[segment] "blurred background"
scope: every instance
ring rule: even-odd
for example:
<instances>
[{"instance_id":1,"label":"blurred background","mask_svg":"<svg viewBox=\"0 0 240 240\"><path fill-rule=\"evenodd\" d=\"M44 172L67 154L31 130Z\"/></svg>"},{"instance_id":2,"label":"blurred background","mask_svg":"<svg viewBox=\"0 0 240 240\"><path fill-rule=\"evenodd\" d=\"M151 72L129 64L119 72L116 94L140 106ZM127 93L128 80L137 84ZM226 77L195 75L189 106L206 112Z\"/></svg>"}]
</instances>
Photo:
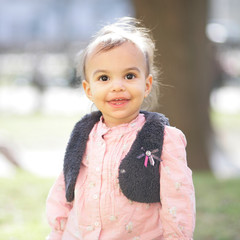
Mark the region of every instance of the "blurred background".
<instances>
[{"instance_id":1,"label":"blurred background","mask_svg":"<svg viewBox=\"0 0 240 240\"><path fill-rule=\"evenodd\" d=\"M110 23L123 16L132 16L141 19L144 25L151 29L158 49L157 63L161 71L161 87L158 107L153 110L164 113L169 118L171 125L178 127L185 133L188 141L187 152L189 165L192 170L196 190L197 208L197 217L195 239L218 240L239 239L240 191L240 73L240 2L236 0L147 0L92 0L86 1L78 0L0 0L0 192L0 240L44 239L49 231L44 214L45 200L49 189L62 168L64 152L69 136L74 125L83 115L91 111L91 104L83 94L79 80L75 76L76 54L84 48L93 34L106 23Z\"/></svg>"}]
</instances>

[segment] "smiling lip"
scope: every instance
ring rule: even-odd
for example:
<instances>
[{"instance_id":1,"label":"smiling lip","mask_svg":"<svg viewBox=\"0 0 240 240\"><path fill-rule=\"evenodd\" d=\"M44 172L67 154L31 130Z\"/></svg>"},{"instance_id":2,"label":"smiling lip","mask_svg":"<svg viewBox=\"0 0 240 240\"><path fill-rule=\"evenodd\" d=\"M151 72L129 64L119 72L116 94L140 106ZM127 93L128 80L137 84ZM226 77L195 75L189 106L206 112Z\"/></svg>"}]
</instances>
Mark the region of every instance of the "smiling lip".
<instances>
[{"instance_id":1,"label":"smiling lip","mask_svg":"<svg viewBox=\"0 0 240 240\"><path fill-rule=\"evenodd\" d=\"M108 103L113 107L117 108L125 106L129 101L129 99L123 98L115 98L108 101Z\"/></svg>"}]
</instances>

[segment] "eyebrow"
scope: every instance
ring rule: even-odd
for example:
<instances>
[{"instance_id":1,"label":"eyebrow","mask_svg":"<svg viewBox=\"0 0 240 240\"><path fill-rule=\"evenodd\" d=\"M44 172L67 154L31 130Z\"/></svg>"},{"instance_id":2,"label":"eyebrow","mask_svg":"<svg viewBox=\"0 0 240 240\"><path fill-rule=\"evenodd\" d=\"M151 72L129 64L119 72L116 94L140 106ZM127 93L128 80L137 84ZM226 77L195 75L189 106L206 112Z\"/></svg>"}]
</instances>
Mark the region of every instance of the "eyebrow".
<instances>
[{"instance_id":1,"label":"eyebrow","mask_svg":"<svg viewBox=\"0 0 240 240\"><path fill-rule=\"evenodd\" d=\"M134 70L140 73L140 69L136 67L132 67L125 69L125 71L129 71Z\"/></svg>"},{"instance_id":2,"label":"eyebrow","mask_svg":"<svg viewBox=\"0 0 240 240\"><path fill-rule=\"evenodd\" d=\"M107 73L109 71L102 69L97 69L99 70L95 70L92 75L94 76L95 75L99 73Z\"/></svg>"},{"instance_id":3,"label":"eyebrow","mask_svg":"<svg viewBox=\"0 0 240 240\"><path fill-rule=\"evenodd\" d=\"M132 71L136 71L140 73L140 69L136 67L132 67L124 69L124 72ZM99 70L95 70L93 73L93 76L99 73L108 73L108 71L104 69L97 69Z\"/></svg>"}]
</instances>

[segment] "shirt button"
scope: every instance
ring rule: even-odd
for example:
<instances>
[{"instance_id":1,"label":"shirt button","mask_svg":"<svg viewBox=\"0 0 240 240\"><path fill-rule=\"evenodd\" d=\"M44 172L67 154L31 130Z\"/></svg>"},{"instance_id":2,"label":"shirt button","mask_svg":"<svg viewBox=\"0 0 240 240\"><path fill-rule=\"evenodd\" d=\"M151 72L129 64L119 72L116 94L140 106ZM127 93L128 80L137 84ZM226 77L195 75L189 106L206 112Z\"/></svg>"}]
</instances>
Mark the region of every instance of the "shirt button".
<instances>
[{"instance_id":1,"label":"shirt button","mask_svg":"<svg viewBox=\"0 0 240 240\"><path fill-rule=\"evenodd\" d=\"M131 123L131 127L133 127L137 124L135 122L133 123Z\"/></svg>"},{"instance_id":2,"label":"shirt button","mask_svg":"<svg viewBox=\"0 0 240 240\"><path fill-rule=\"evenodd\" d=\"M96 194L94 194L93 196L93 200L94 198L95 200L98 199L98 195Z\"/></svg>"},{"instance_id":3,"label":"shirt button","mask_svg":"<svg viewBox=\"0 0 240 240\"><path fill-rule=\"evenodd\" d=\"M100 224L99 222L95 222L94 224L97 228Z\"/></svg>"},{"instance_id":4,"label":"shirt button","mask_svg":"<svg viewBox=\"0 0 240 240\"><path fill-rule=\"evenodd\" d=\"M110 221L114 221L117 220L117 217L113 215L112 214L109 218Z\"/></svg>"},{"instance_id":5,"label":"shirt button","mask_svg":"<svg viewBox=\"0 0 240 240\"><path fill-rule=\"evenodd\" d=\"M87 225L87 231L92 231L94 229L93 226L89 225L88 227Z\"/></svg>"}]
</instances>

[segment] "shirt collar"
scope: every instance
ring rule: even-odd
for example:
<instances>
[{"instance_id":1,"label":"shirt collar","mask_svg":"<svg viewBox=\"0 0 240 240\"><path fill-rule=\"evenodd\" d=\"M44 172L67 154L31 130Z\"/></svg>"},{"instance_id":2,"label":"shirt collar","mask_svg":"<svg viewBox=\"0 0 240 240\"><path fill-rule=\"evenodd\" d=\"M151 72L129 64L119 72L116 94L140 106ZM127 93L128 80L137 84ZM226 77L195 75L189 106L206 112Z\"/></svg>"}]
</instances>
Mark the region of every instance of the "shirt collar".
<instances>
[{"instance_id":1,"label":"shirt collar","mask_svg":"<svg viewBox=\"0 0 240 240\"><path fill-rule=\"evenodd\" d=\"M137 130L140 130L143 125L145 121L145 119L144 114L140 113L139 114L139 115L129 123L126 123L122 124L112 127L107 127L105 123L103 121L103 116L101 116L100 120L97 124L97 131L101 136L106 135L123 135L129 132Z\"/></svg>"}]
</instances>

